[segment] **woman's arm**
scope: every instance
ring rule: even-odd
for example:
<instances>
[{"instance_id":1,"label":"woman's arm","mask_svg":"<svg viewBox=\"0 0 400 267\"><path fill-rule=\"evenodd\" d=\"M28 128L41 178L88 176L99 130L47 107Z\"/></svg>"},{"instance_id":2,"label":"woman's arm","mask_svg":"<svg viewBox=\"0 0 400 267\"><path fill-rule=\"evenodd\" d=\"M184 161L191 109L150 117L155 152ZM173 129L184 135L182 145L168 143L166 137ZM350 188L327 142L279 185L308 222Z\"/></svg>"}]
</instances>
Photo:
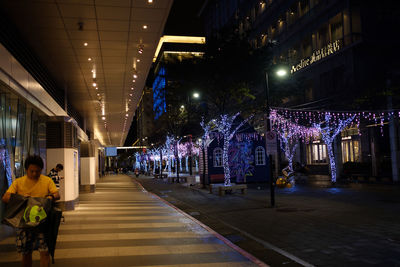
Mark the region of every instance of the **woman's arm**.
<instances>
[{"instance_id":1,"label":"woman's arm","mask_svg":"<svg viewBox=\"0 0 400 267\"><path fill-rule=\"evenodd\" d=\"M11 195L11 193L10 192L6 192L3 196L2 198L2 202L7 203L9 202Z\"/></svg>"}]
</instances>

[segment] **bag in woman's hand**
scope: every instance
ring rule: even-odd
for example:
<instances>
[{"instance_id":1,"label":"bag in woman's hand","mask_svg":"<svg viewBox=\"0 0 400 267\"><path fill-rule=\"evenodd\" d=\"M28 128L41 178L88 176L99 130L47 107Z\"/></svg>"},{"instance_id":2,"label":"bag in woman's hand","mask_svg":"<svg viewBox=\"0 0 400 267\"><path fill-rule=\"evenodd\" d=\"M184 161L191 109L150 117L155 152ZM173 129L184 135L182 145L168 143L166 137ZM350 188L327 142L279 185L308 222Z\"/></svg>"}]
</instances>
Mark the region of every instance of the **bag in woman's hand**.
<instances>
[{"instance_id":1,"label":"bag in woman's hand","mask_svg":"<svg viewBox=\"0 0 400 267\"><path fill-rule=\"evenodd\" d=\"M6 224L15 228L31 228L36 227L45 222L51 209L52 205L51 200L47 198L29 197L24 197L20 195L16 194L11 194L10 200L6 207L5 216L2 222Z\"/></svg>"}]
</instances>

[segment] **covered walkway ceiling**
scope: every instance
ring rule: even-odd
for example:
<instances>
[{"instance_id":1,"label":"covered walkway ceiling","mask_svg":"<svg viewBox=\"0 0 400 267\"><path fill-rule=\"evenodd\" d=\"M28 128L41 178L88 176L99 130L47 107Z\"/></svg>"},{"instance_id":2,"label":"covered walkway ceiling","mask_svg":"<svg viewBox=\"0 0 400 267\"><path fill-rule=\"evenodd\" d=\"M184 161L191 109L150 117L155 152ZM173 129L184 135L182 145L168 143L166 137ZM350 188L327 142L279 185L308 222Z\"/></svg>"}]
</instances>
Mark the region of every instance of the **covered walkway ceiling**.
<instances>
[{"instance_id":1,"label":"covered walkway ceiling","mask_svg":"<svg viewBox=\"0 0 400 267\"><path fill-rule=\"evenodd\" d=\"M48 69L56 80L59 86L65 90L72 105L84 117L87 129L94 133L94 137L106 146L122 146L128 132L138 103L140 99L156 48L163 31L173 0L34 0L26 1L4 0L0 4L22 35L25 40Z\"/></svg>"}]
</instances>

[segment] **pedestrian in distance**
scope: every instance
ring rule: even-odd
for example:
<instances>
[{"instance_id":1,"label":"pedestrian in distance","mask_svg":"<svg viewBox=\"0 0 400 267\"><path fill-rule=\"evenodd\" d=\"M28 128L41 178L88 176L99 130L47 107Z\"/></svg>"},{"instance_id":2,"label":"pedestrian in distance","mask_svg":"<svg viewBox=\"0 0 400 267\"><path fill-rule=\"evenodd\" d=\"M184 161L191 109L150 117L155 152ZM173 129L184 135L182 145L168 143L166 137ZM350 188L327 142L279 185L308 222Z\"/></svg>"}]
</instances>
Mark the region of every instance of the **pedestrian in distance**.
<instances>
[{"instance_id":1,"label":"pedestrian in distance","mask_svg":"<svg viewBox=\"0 0 400 267\"><path fill-rule=\"evenodd\" d=\"M42 158L39 156L35 155L26 157L24 166L26 171L26 175L15 180L11 185L1 199L5 203L9 203L12 194L17 194L26 197L51 198L54 201L60 198L57 188L52 179L41 174L44 164ZM17 235L16 242L17 251L22 254L22 266L32 266L32 252L37 249L40 253L40 267L46 267L50 266L50 257L47 244L45 238L44 233L47 229L37 228L21 229L17 228L16 231Z\"/></svg>"},{"instance_id":2,"label":"pedestrian in distance","mask_svg":"<svg viewBox=\"0 0 400 267\"><path fill-rule=\"evenodd\" d=\"M59 189L60 178L59 173L59 172L63 170L63 165L59 163L60 164L57 164L55 168L51 169L48 175L53 181L58 189Z\"/></svg>"}]
</instances>

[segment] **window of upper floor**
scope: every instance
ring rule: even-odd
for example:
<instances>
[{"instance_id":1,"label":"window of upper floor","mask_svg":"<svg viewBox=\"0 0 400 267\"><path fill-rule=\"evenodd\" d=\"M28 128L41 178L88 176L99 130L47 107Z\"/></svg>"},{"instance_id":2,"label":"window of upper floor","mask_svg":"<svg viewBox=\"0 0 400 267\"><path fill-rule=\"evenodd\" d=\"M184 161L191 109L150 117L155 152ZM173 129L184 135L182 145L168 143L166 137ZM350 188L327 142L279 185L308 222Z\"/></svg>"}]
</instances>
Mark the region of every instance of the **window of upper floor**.
<instances>
[{"instance_id":1,"label":"window of upper floor","mask_svg":"<svg viewBox=\"0 0 400 267\"><path fill-rule=\"evenodd\" d=\"M266 163L265 150L262 146L258 146L255 150L255 165L257 166L261 165L265 165Z\"/></svg>"},{"instance_id":2,"label":"window of upper floor","mask_svg":"<svg viewBox=\"0 0 400 267\"><path fill-rule=\"evenodd\" d=\"M223 165L223 151L222 149L217 147L213 151L213 166L216 167L222 167Z\"/></svg>"}]
</instances>

